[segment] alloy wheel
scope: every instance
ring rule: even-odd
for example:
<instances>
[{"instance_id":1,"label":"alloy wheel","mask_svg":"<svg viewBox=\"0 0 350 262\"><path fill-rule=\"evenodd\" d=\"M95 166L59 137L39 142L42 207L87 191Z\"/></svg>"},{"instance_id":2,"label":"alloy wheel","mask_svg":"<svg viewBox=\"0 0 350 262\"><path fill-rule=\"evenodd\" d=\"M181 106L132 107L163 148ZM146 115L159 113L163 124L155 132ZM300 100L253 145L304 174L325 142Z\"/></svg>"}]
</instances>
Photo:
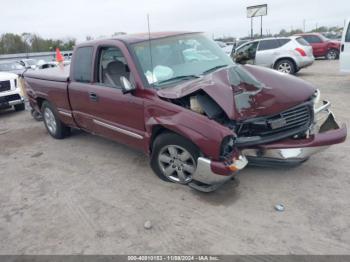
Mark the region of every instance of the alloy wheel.
<instances>
[{"instance_id":1,"label":"alloy wheel","mask_svg":"<svg viewBox=\"0 0 350 262\"><path fill-rule=\"evenodd\" d=\"M170 180L177 183L186 184L192 180L192 177L196 169L196 163L192 155L184 148L177 145L167 145L160 150L158 157L158 163L163 174Z\"/></svg>"},{"instance_id":2,"label":"alloy wheel","mask_svg":"<svg viewBox=\"0 0 350 262\"><path fill-rule=\"evenodd\" d=\"M277 69L280 73L281 72L285 73L290 74L292 70L292 68L290 64L286 62L283 63L281 63L278 67Z\"/></svg>"},{"instance_id":3,"label":"alloy wheel","mask_svg":"<svg viewBox=\"0 0 350 262\"><path fill-rule=\"evenodd\" d=\"M48 129L51 134L55 134L57 130L57 125L56 120L53 113L50 108L46 107L44 111L44 117L46 125Z\"/></svg>"},{"instance_id":4,"label":"alloy wheel","mask_svg":"<svg viewBox=\"0 0 350 262\"><path fill-rule=\"evenodd\" d=\"M337 54L334 50L330 50L327 54L327 59L330 60L335 60L337 58Z\"/></svg>"}]
</instances>

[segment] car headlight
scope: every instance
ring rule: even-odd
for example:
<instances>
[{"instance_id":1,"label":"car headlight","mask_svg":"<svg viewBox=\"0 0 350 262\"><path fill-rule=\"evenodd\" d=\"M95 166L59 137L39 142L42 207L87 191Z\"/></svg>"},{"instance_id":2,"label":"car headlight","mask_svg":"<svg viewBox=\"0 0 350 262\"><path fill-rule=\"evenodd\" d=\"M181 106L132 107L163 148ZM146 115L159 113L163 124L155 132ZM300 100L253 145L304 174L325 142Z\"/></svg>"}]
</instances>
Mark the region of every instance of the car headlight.
<instances>
[{"instance_id":1,"label":"car headlight","mask_svg":"<svg viewBox=\"0 0 350 262\"><path fill-rule=\"evenodd\" d=\"M232 155L232 154L234 147L234 143L235 139L234 136L228 136L224 138L221 144L221 154L220 152L221 157L225 158Z\"/></svg>"}]
</instances>

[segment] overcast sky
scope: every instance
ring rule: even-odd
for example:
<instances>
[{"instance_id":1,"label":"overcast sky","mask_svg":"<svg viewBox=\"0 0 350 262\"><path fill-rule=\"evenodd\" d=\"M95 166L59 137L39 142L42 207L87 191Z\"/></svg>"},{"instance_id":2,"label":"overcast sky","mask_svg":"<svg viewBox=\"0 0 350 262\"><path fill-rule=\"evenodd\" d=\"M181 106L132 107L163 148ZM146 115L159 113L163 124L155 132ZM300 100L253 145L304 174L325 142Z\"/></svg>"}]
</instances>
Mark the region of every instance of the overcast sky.
<instances>
[{"instance_id":1,"label":"overcast sky","mask_svg":"<svg viewBox=\"0 0 350 262\"><path fill-rule=\"evenodd\" d=\"M115 32L123 31L130 33L147 31L146 14L150 13L151 31L179 30L198 31L206 32L210 35L221 36L247 36L250 30L250 20L246 18L246 6L267 3L268 7L268 16L264 17L263 24L264 32L269 29L273 34L278 32L283 28L290 29L302 28L304 18L306 23L306 31L321 25L330 26L336 25L343 26L345 18L350 17L350 7L349 0L268 0L264 1L238 0L111 0L1 0L0 33L9 32L17 33L28 32L37 33L44 37L59 38L74 37L81 41L88 35L95 37L104 36L109 36ZM256 18L254 22L254 32L260 32L260 19Z\"/></svg>"}]
</instances>

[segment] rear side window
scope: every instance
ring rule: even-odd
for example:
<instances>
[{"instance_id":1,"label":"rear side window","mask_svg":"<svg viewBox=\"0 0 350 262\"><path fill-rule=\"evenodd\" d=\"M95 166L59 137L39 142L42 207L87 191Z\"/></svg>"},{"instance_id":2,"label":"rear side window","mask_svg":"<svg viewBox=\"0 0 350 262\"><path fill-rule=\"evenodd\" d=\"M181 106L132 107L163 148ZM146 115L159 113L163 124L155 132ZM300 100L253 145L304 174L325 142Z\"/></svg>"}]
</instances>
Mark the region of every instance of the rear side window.
<instances>
[{"instance_id":1,"label":"rear side window","mask_svg":"<svg viewBox=\"0 0 350 262\"><path fill-rule=\"evenodd\" d=\"M91 82L92 57L93 53L93 47L81 47L76 50L75 57L73 75L74 80L78 82Z\"/></svg>"},{"instance_id":2,"label":"rear side window","mask_svg":"<svg viewBox=\"0 0 350 262\"><path fill-rule=\"evenodd\" d=\"M349 23L346 34L345 38L345 42L350 42L350 23Z\"/></svg>"},{"instance_id":3,"label":"rear side window","mask_svg":"<svg viewBox=\"0 0 350 262\"><path fill-rule=\"evenodd\" d=\"M274 49L280 47L279 41L276 39L272 39L270 40L264 40L260 41L259 47L259 51L267 50L272 49Z\"/></svg>"},{"instance_id":4,"label":"rear side window","mask_svg":"<svg viewBox=\"0 0 350 262\"><path fill-rule=\"evenodd\" d=\"M280 47L286 44L292 40L290 39L278 39L279 45Z\"/></svg>"},{"instance_id":5,"label":"rear side window","mask_svg":"<svg viewBox=\"0 0 350 262\"><path fill-rule=\"evenodd\" d=\"M311 46L309 44L304 38L300 37L295 39L297 40L296 41L300 44L304 46Z\"/></svg>"}]
</instances>

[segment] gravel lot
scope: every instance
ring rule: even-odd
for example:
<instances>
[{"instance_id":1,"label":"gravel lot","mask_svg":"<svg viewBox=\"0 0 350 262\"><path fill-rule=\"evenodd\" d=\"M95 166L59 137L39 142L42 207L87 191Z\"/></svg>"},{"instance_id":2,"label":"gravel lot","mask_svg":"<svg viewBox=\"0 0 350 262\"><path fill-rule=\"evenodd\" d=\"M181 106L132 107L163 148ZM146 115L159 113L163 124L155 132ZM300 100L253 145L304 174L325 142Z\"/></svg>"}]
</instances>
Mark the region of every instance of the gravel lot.
<instances>
[{"instance_id":1,"label":"gravel lot","mask_svg":"<svg viewBox=\"0 0 350 262\"><path fill-rule=\"evenodd\" d=\"M0 119L0 254L204 254L350 254L350 153L349 140L315 156L300 167L291 169L265 168L247 168L239 174L240 185L231 182L216 192L209 194L197 192L187 187L161 181L152 173L146 156L122 145L78 131L69 138L60 141L50 138L42 123L32 119L28 111L19 113L8 111L1 111ZM321 89L322 95L332 101L334 113L339 121L349 124L350 76L338 75L339 63L319 60L311 67L301 71L297 76L313 83ZM274 205L282 202L286 208L284 212L275 212ZM144 224L149 219L153 227L146 231Z\"/></svg>"}]
</instances>

